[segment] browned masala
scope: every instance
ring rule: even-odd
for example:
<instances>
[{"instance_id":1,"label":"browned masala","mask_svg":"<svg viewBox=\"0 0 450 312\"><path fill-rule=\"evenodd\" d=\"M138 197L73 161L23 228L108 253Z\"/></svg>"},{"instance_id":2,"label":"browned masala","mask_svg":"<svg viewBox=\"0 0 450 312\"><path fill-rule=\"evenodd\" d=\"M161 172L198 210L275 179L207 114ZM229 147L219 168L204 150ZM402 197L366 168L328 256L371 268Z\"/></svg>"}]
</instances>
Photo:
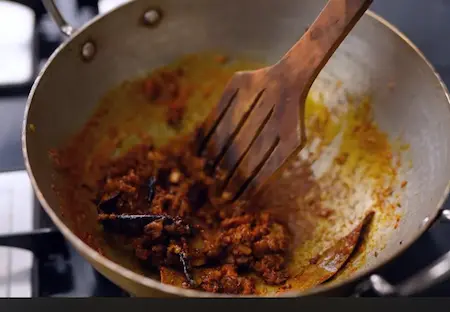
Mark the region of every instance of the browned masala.
<instances>
[{"instance_id":1,"label":"browned masala","mask_svg":"<svg viewBox=\"0 0 450 312\"><path fill-rule=\"evenodd\" d=\"M212 205L208 190L220 177L220 170L210 175L205 173L206 159L194 156L192 145L172 144L158 151L147 145L139 145L120 158L109 163L106 178L98 183L99 210L103 213L145 215L160 215L178 217L180 221L167 224L162 219L147 223L137 235L128 233L123 229L118 229L121 234L131 236L135 254L145 265L159 269L165 266L183 270L183 263L179 260L182 252L192 267L214 267L192 284L185 283L185 287L196 287L210 292L238 294L254 294L254 281L240 273L256 272L268 284L278 285L283 283L289 278L285 267L290 237L286 227L274 221L269 213L259 212L249 212L242 204L222 205ZM107 200L112 198L115 200L113 207ZM107 218L101 213L102 220Z\"/></svg>"}]
</instances>

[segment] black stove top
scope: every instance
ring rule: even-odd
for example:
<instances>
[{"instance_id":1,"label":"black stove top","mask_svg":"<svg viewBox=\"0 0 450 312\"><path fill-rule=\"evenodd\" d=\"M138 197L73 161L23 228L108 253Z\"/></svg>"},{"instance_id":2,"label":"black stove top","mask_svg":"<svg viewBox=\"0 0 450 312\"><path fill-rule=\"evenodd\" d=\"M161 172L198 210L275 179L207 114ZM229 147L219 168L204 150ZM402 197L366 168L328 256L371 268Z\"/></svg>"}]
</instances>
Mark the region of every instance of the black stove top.
<instances>
[{"instance_id":1,"label":"black stove top","mask_svg":"<svg viewBox=\"0 0 450 312\"><path fill-rule=\"evenodd\" d=\"M122 297L129 295L93 269L91 265L78 254L71 245L62 240L56 239L54 241L58 246L51 251L35 258L33 265L32 280L32 297L39 297ZM36 229L53 227L52 222L40 205L36 199L34 221L34 225Z\"/></svg>"},{"instance_id":2,"label":"black stove top","mask_svg":"<svg viewBox=\"0 0 450 312\"><path fill-rule=\"evenodd\" d=\"M58 296L63 297L88 297L92 296L109 297L128 296L125 292L100 275L68 244L64 240L57 238L51 252L47 252L35 258L32 277L32 293L34 297ZM419 0L404 0L388 1L375 1L372 9L396 25L412 39L432 62L446 83L450 85L450 41L446 40L450 35L450 2L445 0L435 0L427 2ZM19 85L9 86L0 86L0 167L0 171L19 170L24 169L20 146L20 130L26 98L32 79ZM437 223L405 253L382 270L381 275L394 284L422 268L450 249L450 226ZM18 1L31 7L36 15L34 54L36 68L45 61L60 43L61 38L52 26L46 20L45 11L40 1ZM98 13L97 1L81 0L65 1L57 1L59 6L77 22L81 23L90 16ZM36 229L53 227L51 222L36 200L34 215L34 225ZM450 282L444 282L423 294L431 296L450 296ZM2 122L7 117L9 122ZM450 201L446 205L450 207Z\"/></svg>"}]
</instances>

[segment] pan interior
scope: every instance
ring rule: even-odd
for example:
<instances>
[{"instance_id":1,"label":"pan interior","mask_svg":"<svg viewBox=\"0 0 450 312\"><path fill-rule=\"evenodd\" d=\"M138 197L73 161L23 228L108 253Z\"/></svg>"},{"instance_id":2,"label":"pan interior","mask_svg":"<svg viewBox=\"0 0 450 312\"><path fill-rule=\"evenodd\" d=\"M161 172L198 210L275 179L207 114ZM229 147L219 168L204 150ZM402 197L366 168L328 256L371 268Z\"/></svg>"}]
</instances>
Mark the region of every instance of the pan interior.
<instances>
[{"instance_id":1,"label":"pan interior","mask_svg":"<svg viewBox=\"0 0 450 312\"><path fill-rule=\"evenodd\" d=\"M399 219L400 196L402 189L397 174L401 164L400 145L389 141L386 135L379 130L373 120L370 97L351 97L340 92L341 86L336 84L334 93L341 100L325 106L322 93L312 92L307 102L306 118L309 143L279 181L273 184L258 202L277 217L287 223L294 236L294 253L289 268L292 276L301 273L311 260L335 244L340 239L351 232L369 210L376 210L373 227L366 239L367 251L358 253L344 271L353 270L363 263L367 254L378 253ZM249 61L231 61L225 65L218 61L224 57L201 54L184 57L165 70L183 70L183 78L192 90L181 125L175 128L167 124L165 117L166 107L149 103L143 91L146 79L127 81L111 91L102 99L94 115L85 128L54 155L56 164L65 168L55 189L59 192L64 214L74 221L75 231L94 247L99 249L111 258L130 265L133 269L143 272L130 251L122 246L123 242L104 235L101 229L96 227L96 208L92 201L96 194L90 190L94 189L97 182L104 178L104 165L113 157L119 157L137 143L142 143L147 136L156 146L163 146L178 136L191 132L207 115L218 99L225 84L234 71L261 67ZM180 92L185 89L180 83Z\"/></svg>"},{"instance_id":2,"label":"pan interior","mask_svg":"<svg viewBox=\"0 0 450 312\"><path fill-rule=\"evenodd\" d=\"M450 176L449 142L450 120L446 96L440 87L439 82L424 60L405 42L375 19L365 16L338 50L313 86L307 106L310 120L318 119L322 132L309 132L309 144L299 158L313 161L313 172L321 189L343 189L332 196L321 198L323 205L336 213L331 219L312 218L305 209L304 221L314 225L292 224L301 239L305 239L297 257L299 265L332 244L353 227L368 209L375 209L377 213L365 245L338 279L343 279L363 269L371 268L394 255L401 245L410 243L436 213ZM142 0L126 6L95 23L78 35L52 60L33 95L27 122L33 129L27 128L27 152L33 175L46 201L64 222L77 233L75 224L83 222L87 235L81 238L95 247L106 247L93 219L74 214L77 204L66 204L62 210L58 197L52 188L53 181L50 172L55 172L47 154L51 149L65 146L73 135L82 129L105 94L126 80L141 76L150 69L170 63L192 52L218 50L236 59L244 55L248 59L271 63L280 57L299 36L293 29L303 29L320 10L321 1L286 1L275 10L264 0L258 8L258 18L252 24L231 22L253 14L255 9L249 1L243 1L239 10L231 5L207 0L188 5L169 0L158 4L167 14L159 26L152 30L135 24L148 5ZM382 154L386 149L369 150L354 144L353 136L348 136L348 129L366 118L372 117L378 129L376 140L389 143L391 156ZM78 47L88 39L95 40L99 48L97 56L89 64L80 59ZM131 258L105 248L107 256L133 270L140 270ZM338 167L340 157L346 152L356 157ZM81 205L88 199L73 196L72 201ZM93 153L89 146L78 146L81 151ZM107 132L97 132L94 137L107 137ZM304 201L306 194L300 196L291 202ZM182 29L187 29L199 35L192 37ZM309 235L301 230L308 228L316 234ZM287 185L280 179L278 191ZM218 22L224 13L227 18Z\"/></svg>"}]
</instances>

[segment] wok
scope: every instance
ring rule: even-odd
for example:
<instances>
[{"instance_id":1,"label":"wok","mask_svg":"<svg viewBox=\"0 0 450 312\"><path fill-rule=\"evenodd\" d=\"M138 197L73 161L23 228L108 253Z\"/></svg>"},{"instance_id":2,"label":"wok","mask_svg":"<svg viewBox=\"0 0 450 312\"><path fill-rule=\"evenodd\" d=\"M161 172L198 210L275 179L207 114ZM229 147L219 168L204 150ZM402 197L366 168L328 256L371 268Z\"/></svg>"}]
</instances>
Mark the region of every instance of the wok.
<instances>
[{"instance_id":1,"label":"wok","mask_svg":"<svg viewBox=\"0 0 450 312\"><path fill-rule=\"evenodd\" d=\"M257 1L211 1L138 0L125 4L76 31L64 20L51 0L46 0L45 4L62 31L68 38L52 56L38 77L29 96L23 128L23 152L27 169L37 196L45 210L66 238L99 272L130 293L137 296L213 296L213 294L169 286L131 270L120 258L111 259L103 256L77 236L68 217L62 214L57 197L51 186L54 169L48 157L48 150L63 144L85 124L100 98L112 87L185 54L209 50L219 50L232 56L244 53L255 59L262 59L270 63L278 59L295 41L324 5L325 1L307 0ZM385 246L367 245L366 259L355 271L333 282L319 286L305 292L294 291L286 292L285 296L361 294L370 288L380 295L411 295L449 275L450 271L450 253L446 254L434 264L399 285L391 285L375 272L414 242L440 216L449 220L450 212L441 208L449 190L450 165L450 116L448 92L438 75L420 51L402 34L391 25L372 12L368 12L355 27L319 76L313 87L328 98L341 99L346 94L371 94L375 121L390 138L401 136L410 146L408 154L413 163L412 168L402 164L400 176L409 183L401 200L402 217L397 226L392 228L374 227L373 232L391 232ZM343 84L343 92L329 96L336 84Z\"/></svg>"}]
</instances>

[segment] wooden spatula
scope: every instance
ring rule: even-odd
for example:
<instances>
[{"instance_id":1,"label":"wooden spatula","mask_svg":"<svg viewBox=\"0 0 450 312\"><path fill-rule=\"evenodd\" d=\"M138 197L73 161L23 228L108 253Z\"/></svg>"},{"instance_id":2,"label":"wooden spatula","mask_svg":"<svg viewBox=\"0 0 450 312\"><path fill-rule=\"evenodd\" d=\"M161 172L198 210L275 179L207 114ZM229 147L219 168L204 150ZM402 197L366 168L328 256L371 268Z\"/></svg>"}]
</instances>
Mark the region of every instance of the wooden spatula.
<instances>
[{"instance_id":1,"label":"wooden spatula","mask_svg":"<svg viewBox=\"0 0 450 312\"><path fill-rule=\"evenodd\" d=\"M330 0L315 21L298 41L279 62L272 66L253 71L236 72L229 82L216 108L207 120L203 139L199 147L199 155L207 152L214 161L213 168L221 167L226 170L226 174L216 187L216 192L220 192L225 200L248 199L260 191L287 166L289 162L305 145L304 113L306 97L313 82L339 45L371 4L372 0Z\"/></svg>"}]
</instances>

